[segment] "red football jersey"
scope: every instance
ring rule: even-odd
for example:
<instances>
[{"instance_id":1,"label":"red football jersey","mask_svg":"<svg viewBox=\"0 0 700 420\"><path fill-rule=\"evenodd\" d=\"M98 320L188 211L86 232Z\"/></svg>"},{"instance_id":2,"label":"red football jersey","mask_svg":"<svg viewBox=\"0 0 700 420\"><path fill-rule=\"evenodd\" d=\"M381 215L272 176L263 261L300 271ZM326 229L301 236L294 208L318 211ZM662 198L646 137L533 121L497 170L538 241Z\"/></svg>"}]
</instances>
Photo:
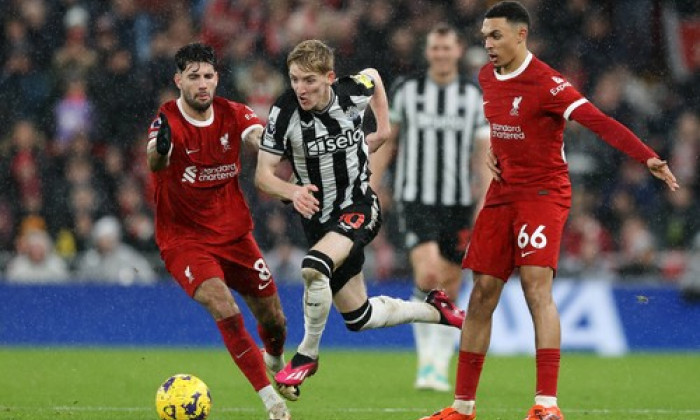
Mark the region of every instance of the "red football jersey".
<instances>
[{"instance_id":1,"label":"red football jersey","mask_svg":"<svg viewBox=\"0 0 700 420\"><path fill-rule=\"evenodd\" d=\"M528 52L526 60L515 72L505 75L497 74L491 62L480 70L479 81L483 91L484 111L491 128L491 146L501 168L502 182L492 182L487 193L485 206L517 201L544 200L557 202L569 207L571 196L571 186L563 145L563 133L566 121L574 110L588 101L557 72Z\"/></svg>"},{"instance_id":2,"label":"red football jersey","mask_svg":"<svg viewBox=\"0 0 700 420\"><path fill-rule=\"evenodd\" d=\"M167 117L172 132L172 147L167 168L152 174L155 186L156 220L156 241L161 251L173 248L187 242L196 242L204 246L218 246L232 242L252 230L253 224L249 209L240 188L238 178L240 167L240 150L243 138L256 126L262 127L262 123L253 111L244 105L215 96L212 117L206 121L197 121L187 116L182 109L179 100L166 103L160 109ZM161 118L155 118L149 130L149 141L155 141Z\"/></svg>"}]
</instances>

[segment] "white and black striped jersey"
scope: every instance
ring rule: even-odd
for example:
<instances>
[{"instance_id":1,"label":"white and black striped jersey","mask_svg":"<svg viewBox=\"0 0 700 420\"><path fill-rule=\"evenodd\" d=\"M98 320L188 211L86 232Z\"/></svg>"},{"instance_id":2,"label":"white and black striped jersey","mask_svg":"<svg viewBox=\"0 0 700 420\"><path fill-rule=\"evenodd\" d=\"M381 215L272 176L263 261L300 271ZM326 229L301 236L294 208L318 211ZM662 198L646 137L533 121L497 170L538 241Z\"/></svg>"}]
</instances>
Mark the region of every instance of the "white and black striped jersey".
<instances>
[{"instance_id":1,"label":"white and black striped jersey","mask_svg":"<svg viewBox=\"0 0 700 420\"><path fill-rule=\"evenodd\" d=\"M320 190L314 194L320 203L321 210L313 218L322 223L327 222L334 210L343 209L367 194L369 186L368 148L362 128L364 112L374 91L374 83L369 76L361 74L339 78L332 86L330 103L323 111L305 111L299 105L294 91L290 89L279 97L271 109L260 149L278 155L285 155L290 159L296 180L298 185L313 184Z\"/></svg>"},{"instance_id":2,"label":"white and black striped jersey","mask_svg":"<svg viewBox=\"0 0 700 420\"><path fill-rule=\"evenodd\" d=\"M394 197L396 201L416 202L428 205L471 205L474 200L471 190L471 159L475 134L480 130L487 130L488 126L484 117L482 94L478 86L462 75L444 87L436 84L426 73L401 79L395 83L390 96L390 113L391 121L400 125L400 133L394 183Z\"/></svg>"}]
</instances>

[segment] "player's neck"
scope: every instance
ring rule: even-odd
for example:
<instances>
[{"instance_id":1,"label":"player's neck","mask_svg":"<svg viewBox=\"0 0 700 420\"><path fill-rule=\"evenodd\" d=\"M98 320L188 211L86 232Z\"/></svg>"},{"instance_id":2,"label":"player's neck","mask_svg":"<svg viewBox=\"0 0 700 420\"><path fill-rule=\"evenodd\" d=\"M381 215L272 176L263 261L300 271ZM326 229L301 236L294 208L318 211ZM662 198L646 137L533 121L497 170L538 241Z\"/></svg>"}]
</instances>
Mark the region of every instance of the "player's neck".
<instances>
[{"instance_id":1,"label":"player's neck","mask_svg":"<svg viewBox=\"0 0 700 420\"><path fill-rule=\"evenodd\" d=\"M499 68L499 74L506 75L512 73L520 68L523 63L524 63L528 56L529 52L526 48L521 48L516 54L513 60L509 63Z\"/></svg>"},{"instance_id":2,"label":"player's neck","mask_svg":"<svg viewBox=\"0 0 700 420\"><path fill-rule=\"evenodd\" d=\"M188 117L194 120L201 121L206 121L211 118L212 112L212 106L207 107L207 109L203 111L197 110L188 105L186 101L181 99L180 102L183 112L187 114Z\"/></svg>"},{"instance_id":3,"label":"player's neck","mask_svg":"<svg viewBox=\"0 0 700 420\"><path fill-rule=\"evenodd\" d=\"M444 73L440 73L433 70L429 69L428 74L431 80L437 84L442 86L447 85L454 81L457 78L458 74L457 68L453 71L448 72Z\"/></svg>"}]
</instances>

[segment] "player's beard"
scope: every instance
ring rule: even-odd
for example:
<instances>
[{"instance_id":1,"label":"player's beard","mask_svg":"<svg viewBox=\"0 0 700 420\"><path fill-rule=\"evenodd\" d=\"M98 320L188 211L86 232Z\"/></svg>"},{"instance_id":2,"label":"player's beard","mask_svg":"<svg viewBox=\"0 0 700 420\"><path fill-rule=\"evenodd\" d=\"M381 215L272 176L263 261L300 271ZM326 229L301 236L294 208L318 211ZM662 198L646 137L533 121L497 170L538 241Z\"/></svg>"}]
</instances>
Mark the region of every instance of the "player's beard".
<instances>
[{"instance_id":1,"label":"player's beard","mask_svg":"<svg viewBox=\"0 0 700 420\"><path fill-rule=\"evenodd\" d=\"M197 101L196 96L193 97L188 95L183 95L183 97L188 106L195 110L199 112L204 112L212 105L213 101L213 96L210 96L206 102Z\"/></svg>"}]
</instances>

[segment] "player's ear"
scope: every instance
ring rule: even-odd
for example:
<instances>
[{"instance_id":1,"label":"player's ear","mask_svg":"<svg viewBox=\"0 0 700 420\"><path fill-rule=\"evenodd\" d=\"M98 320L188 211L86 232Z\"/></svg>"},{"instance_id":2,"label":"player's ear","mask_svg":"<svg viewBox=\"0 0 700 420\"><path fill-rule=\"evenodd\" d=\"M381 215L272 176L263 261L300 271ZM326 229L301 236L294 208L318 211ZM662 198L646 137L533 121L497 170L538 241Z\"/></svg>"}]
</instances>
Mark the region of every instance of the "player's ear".
<instances>
[{"instance_id":1,"label":"player's ear","mask_svg":"<svg viewBox=\"0 0 700 420\"><path fill-rule=\"evenodd\" d=\"M521 25L518 30L518 43L522 43L526 41L529 30L528 32L528 27L525 25Z\"/></svg>"},{"instance_id":2,"label":"player's ear","mask_svg":"<svg viewBox=\"0 0 700 420\"><path fill-rule=\"evenodd\" d=\"M329 84L331 84L335 81L336 77L336 73L332 70L327 73L327 80Z\"/></svg>"},{"instance_id":3,"label":"player's ear","mask_svg":"<svg viewBox=\"0 0 700 420\"><path fill-rule=\"evenodd\" d=\"M174 76L174 82L178 89L181 89L181 84L182 76L180 72L176 72Z\"/></svg>"}]
</instances>

